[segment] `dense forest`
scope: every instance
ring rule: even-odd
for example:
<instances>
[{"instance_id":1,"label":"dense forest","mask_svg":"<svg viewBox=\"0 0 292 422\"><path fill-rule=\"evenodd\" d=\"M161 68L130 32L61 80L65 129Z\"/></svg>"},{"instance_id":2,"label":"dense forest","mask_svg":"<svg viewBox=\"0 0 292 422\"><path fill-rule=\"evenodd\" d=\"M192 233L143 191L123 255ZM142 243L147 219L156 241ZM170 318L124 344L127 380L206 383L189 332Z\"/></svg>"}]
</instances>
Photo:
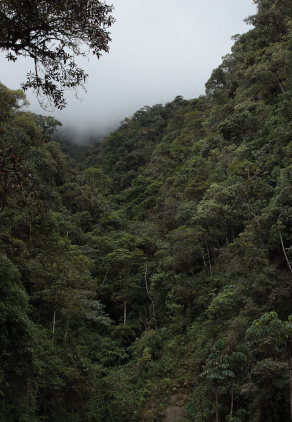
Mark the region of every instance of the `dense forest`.
<instances>
[{"instance_id":1,"label":"dense forest","mask_svg":"<svg viewBox=\"0 0 292 422\"><path fill-rule=\"evenodd\" d=\"M0 422L128 422L132 421L245 422L283 422L292 420L292 105L292 4L290 0L257 0L258 13L248 19L253 28L244 35L234 37L234 47L206 83L206 95L188 101L179 96L168 104L145 107L121 123L120 128L99 143L79 149L59 141L56 132L59 121L27 111L24 91L9 89L0 83L0 363Z\"/></svg>"}]
</instances>

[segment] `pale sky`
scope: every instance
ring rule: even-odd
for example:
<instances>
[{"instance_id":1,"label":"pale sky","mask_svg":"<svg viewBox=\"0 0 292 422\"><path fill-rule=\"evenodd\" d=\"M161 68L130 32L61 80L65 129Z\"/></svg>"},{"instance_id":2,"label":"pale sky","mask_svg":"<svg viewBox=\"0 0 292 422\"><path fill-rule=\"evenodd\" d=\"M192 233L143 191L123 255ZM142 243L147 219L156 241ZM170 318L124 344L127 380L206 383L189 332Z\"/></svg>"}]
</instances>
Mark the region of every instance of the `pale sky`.
<instances>
[{"instance_id":1,"label":"pale sky","mask_svg":"<svg viewBox=\"0 0 292 422\"><path fill-rule=\"evenodd\" d=\"M80 101L73 94L67 93L67 109L50 113L63 122L64 126L71 126L76 133L89 130L97 133L118 124L124 117L129 116L143 106L171 101L176 95L181 95L187 99L196 97L204 93L204 86L213 69L220 64L223 56L229 53L233 43L231 36L245 32L250 28L242 21L248 16L255 13L256 8L252 0L113 0L116 22L111 29L112 39L109 52L98 60L94 57L80 62L90 76L86 86L87 92L79 91ZM19 87L30 67L29 61L24 59L8 64L3 53L0 57L0 81L14 90ZM33 92L28 92L31 110L38 113L49 114L41 110Z\"/></svg>"}]
</instances>

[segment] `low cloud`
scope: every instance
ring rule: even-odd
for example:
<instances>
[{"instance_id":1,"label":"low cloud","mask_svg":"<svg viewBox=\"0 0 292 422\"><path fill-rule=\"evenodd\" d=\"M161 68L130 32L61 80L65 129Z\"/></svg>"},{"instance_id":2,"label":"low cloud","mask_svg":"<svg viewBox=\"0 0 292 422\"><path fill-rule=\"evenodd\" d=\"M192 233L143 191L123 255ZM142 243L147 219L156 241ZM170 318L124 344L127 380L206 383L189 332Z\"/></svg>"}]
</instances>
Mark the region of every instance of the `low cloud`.
<instances>
[{"instance_id":1,"label":"low cloud","mask_svg":"<svg viewBox=\"0 0 292 422\"><path fill-rule=\"evenodd\" d=\"M143 106L171 101L176 95L181 95L188 99L196 97L204 93L204 85L212 70L220 64L222 56L229 53L233 42L231 36L238 33L242 33L249 29L242 20L256 11L252 0L216 0L114 0L116 23L112 29L112 40L110 52L98 60L93 57L81 60L79 64L86 69L90 76L86 88L86 92L80 91L78 100L72 93L67 95L67 108L62 111L54 111L50 113L63 123L63 127L69 131L75 142L83 142L91 136L102 136L115 128L119 122ZM7 63L2 53L1 60L1 81L11 88L18 88L30 67L30 63L23 59L13 63ZM32 111L44 114L49 114L41 110L33 92L28 92Z\"/></svg>"}]
</instances>

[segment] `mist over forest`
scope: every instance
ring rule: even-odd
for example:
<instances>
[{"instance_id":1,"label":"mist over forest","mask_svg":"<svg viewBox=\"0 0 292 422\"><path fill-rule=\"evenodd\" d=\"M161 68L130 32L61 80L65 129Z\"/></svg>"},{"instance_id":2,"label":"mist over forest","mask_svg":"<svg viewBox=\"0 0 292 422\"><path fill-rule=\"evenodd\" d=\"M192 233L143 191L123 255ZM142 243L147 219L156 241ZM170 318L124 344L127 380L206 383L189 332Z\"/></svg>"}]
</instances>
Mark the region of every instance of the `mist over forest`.
<instances>
[{"instance_id":1,"label":"mist over forest","mask_svg":"<svg viewBox=\"0 0 292 422\"><path fill-rule=\"evenodd\" d=\"M78 64L90 75L85 85L86 92L81 88L77 89L77 99L74 91L66 91L67 108L59 111L49 106L49 112L40 108L35 93L30 89L26 92L30 105L29 109L35 113L48 114L62 122L64 128L79 134L81 141L87 137L87 133L105 134L116 128L124 118L129 117L145 105L165 104L181 94L187 100L204 94L206 81L214 68L220 64L223 56L230 52L233 42L231 38L234 34L246 32L249 28L243 19L255 12L255 6L252 0L222 0L218 2L211 0L183 0L183 6L181 0L149 0L145 1L129 0L113 0L114 9L113 15L116 20L110 30L112 40L109 44L109 53L104 52L99 60L92 56L77 59ZM25 80L26 74L34 68L33 59L19 57L16 62L7 62L4 51L1 55L1 82L13 89L18 89Z\"/></svg>"},{"instance_id":2,"label":"mist over forest","mask_svg":"<svg viewBox=\"0 0 292 422\"><path fill-rule=\"evenodd\" d=\"M96 143L100 142L108 135L119 127L119 124L114 124L114 123L106 128L105 127L102 131L101 128L91 127L83 128L79 129L75 127L70 125L63 126L59 128L56 132L56 137L61 143L67 142L79 145L87 146Z\"/></svg>"},{"instance_id":3,"label":"mist over forest","mask_svg":"<svg viewBox=\"0 0 292 422\"><path fill-rule=\"evenodd\" d=\"M21 55L30 55L35 65L19 90L0 82L0 422L292 422L292 283L292 4L290 0L254 0L254 13L247 18L245 32L234 37L230 54L226 54L207 78L204 93L185 98L178 93L148 106L144 104L116 123L114 110L111 118L95 126L87 108L72 115L76 126L62 128L58 113L50 115L28 108L26 93L32 90L60 111L71 109L66 96L67 89L81 88L86 80L86 67L80 67L76 56L86 44L96 57L108 51L115 12L109 4L95 0L77 1L0 0L0 48L16 66ZM168 1L164 19L173 21L176 1ZM191 10L193 2L186 0L181 13ZM185 20L177 16L177 28L185 28ZM142 13L136 0L132 14ZM145 19L153 13L149 0ZM201 8L212 6L214 2L210 0Z\"/></svg>"}]
</instances>

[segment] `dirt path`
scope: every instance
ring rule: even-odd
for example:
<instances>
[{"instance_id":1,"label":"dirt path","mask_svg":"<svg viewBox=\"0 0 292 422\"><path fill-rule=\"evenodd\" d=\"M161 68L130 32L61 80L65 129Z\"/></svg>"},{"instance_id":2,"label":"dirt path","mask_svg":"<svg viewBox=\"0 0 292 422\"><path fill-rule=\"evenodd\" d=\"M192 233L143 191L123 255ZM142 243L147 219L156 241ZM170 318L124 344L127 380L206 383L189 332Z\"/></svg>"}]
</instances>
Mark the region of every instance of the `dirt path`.
<instances>
[{"instance_id":1,"label":"dirt path","mask_svg":"<svg viewBox=\"0 0 292 422\"><path fill-rule=\"evenodd\" d=\"M187 400L187 396L183 394L177 394L173 396L172 396L170 400L170 406L165 410L164 415L163 422L183 422L184 418L186 415L185 404Z\"/></svg>"}]
</instances>

